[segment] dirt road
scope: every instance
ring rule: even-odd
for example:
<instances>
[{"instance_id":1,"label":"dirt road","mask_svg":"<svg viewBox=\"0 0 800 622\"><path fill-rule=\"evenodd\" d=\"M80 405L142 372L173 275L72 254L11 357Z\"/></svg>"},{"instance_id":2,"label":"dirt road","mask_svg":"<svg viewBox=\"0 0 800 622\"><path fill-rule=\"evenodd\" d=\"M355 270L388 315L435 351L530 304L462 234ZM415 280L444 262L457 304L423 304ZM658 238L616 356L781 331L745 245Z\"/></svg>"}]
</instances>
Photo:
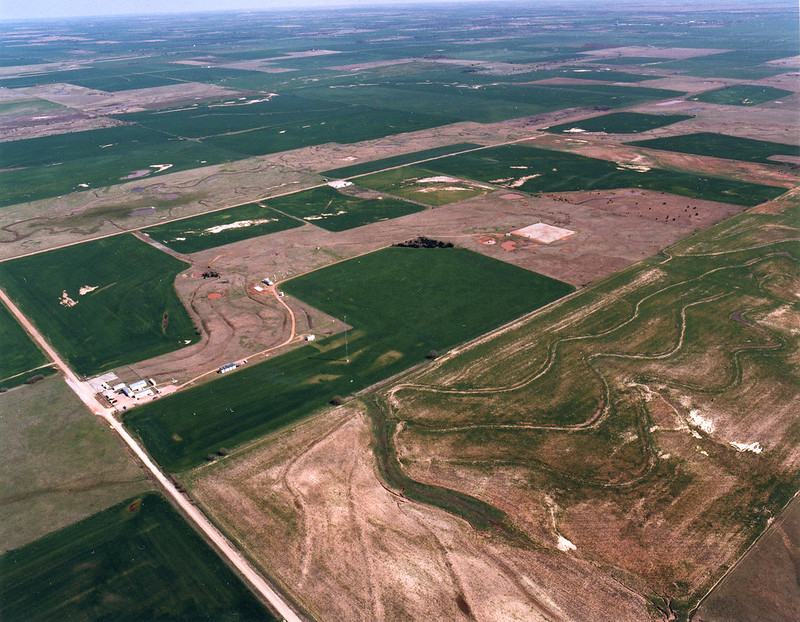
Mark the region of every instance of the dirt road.
<instances>
[{"instance_id":1,"label":"dirt road","mask_svg":"<svg viewBox=\"0 0 800 622\"><path fill-rule=\"evenodd\" d=\"M178 505L183 511L185 516L213 542L219 552L234 566L250 585L254 589L288 622L299 622L303 620L289 605L264 579L232 544L186 496L182 495L144 450L113 415L113 409L105 408L96 398L91 388L78 377L11 300L4 291L0 288L0 301L8 308L38 345L59 368L69 386L87 407L96 415L104 419L141 461L165 491Z\"/></svg>"}]
</instances>

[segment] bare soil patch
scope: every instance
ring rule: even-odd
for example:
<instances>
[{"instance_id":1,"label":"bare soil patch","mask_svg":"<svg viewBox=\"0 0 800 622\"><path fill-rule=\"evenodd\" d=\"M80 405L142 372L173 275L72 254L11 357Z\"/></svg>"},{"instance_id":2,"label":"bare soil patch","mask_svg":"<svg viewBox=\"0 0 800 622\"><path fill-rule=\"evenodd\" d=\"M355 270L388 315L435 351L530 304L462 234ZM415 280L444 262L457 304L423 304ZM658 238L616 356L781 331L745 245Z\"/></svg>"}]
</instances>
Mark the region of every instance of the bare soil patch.
<instances>
[{"instance_id":1,"label":"bare soil patch","mask_svg":"<svg viewBox=\"0 0 800 622\"><path fill-rule=\"evenodd\" d=\"M645 57L660 58L678 60L714 54L729 51L725 49L699 48L662 47L640 46L619 46L621 47L599 49L580 53L583 55L593 59L598 59L626 57Z\"/></svg>"}]
</instances>

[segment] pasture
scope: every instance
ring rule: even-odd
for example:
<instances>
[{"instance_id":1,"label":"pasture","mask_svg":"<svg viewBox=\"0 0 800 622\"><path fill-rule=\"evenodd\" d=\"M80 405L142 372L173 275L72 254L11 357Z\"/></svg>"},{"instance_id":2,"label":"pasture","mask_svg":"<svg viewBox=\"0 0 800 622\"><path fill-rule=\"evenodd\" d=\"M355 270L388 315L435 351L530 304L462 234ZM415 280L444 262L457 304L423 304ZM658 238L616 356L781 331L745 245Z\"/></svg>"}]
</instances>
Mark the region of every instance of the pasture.
<instances>
[{"instance_id":1,"label":"pasture","mask_svg":"<svg viewBox=\"0 0 800 622\"><path fill-rule=\"evenodd\" d=\"M0 552L16 549L44 535L62 528L150 488L144 473L98 419L93 415L59 376L51 376L33 384L21 386L0 395L0 435L3 439L3 451L0 457L0 488L3 492L3 502L0 506Z\"/></svg>"},{"instance_id":2,"label":"pasture","mask_svg":"<svg viewBox=\"0 0 800 622\"><path fill-rule=\"evenodd\" d=\"M100 619L127 620L276 620L161 495L152 493L130 499L0 557L0 580L4 588L0 599L0 616L7 620Z\"/></svg>"},{"instance_id":3,"label":"pasture","mask_svg":"<svg viewBox=\"0 0 800 622\"><path fill-rule=\"evenodd\" d=\"M128 235L119 235L0 263L0 285L79 374L89 375L125 364L146 359L182 347L199 339L187 312L175 293L174 278L187 264Z\"/></svg>"},{"instance_id":4,"label":"pasture","mask_svg":"<svg viewBox=\"0 0 800 622\"><path fill-rule=\"evenodd\" d=\"M343 231L374 222L395 218L424 210L422 206L391 197L367 198L346 194L328 185L265 200L265 204L274 209L299 219L304 220L329 231Z\"/></svg>"},{"instance_id":5,"label":"pasture","mask_svg":"<svg viewBox=\"0 0 800 622\"><path fill-rule=\"evenodd\" d=\"M627 144L656 149L754 162L759 162L769 164L780 164L780 156L790 156L796 158L800 156L800 146L763 141L712 133L697 133L685 135L667 137L631 142Z\"/></svg>"},{"instance_id":6,"label":"pasture","mask_svg":"<svg viewBox=\"0 0 800 622\"><path fill-rule=\"evenodd\" d=\"M272 210L257 202L213 212L160 225L143 230L151 238L178 252L188 254L211 248L300 226L302 223Z\"/></svg>"},{"instance_id":7,"label":"pasture","mask_svg":"<svg viewBox=\"0 0 800 622\"><path fill-rule=\"evenodd\" d=\"M574 122L552 126L544 129L549 132L560 133L601 132L615 134L626 134L643 132L693 118L688 115L661 115L623 112L588 118Z\"/></svg>"},{"instance_id":8,"label":"pasture","mask_svg":"<svg viewBox=\"0 0 800 622\"><path fill-rule=\"evenodd\" d=\"M701 176L687 173L627 165L568 153L520 145L506 145L448 157L426 163L426 167L441 173L468 178L534 193L625 188L640 188L747 206L757 205L783 194L785 189L720 178Z\"/></svg>"},{"instance_id":9,"label":"pasture","mask_svg":"<svg viewBox=\"0 0 800 622\"><path fill-rule=\"evenodd\" d=\"M236 447L305 416L328 403L335 395L348 396L424 360L430 350L444 351L571 292L572 286L463 249L416 249L392 247L330 266L280 285L288 293L350 324L346 337L342 333L168 397L129 411L124 422L143 440L149 452L169 471L181 471L194 467L223 447Z\"/></svg>"}]
</instances>

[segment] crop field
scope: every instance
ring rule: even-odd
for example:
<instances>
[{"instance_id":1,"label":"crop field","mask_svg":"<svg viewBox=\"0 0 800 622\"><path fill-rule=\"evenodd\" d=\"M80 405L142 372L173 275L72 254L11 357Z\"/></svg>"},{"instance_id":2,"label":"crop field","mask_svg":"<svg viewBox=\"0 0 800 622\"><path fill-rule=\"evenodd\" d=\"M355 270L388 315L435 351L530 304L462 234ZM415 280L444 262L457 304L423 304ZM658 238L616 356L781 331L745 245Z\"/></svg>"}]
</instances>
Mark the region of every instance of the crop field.
<instances>
[{"instance_id":1,"label":"crop field","mask_svg":"<svg viewBox=\"0 0 800 622\"><path fill-rule=\"evenodd\" d=\"M388 135L417 131L455 122L456 119L427 112L407 112L367 106L337 107L333 110L314 118L233 134L210 137L203 142L227 151L235 151L248 156L262 155L330 142L345 144L378 138Z\"/></svg>"},{"instance_id":2,"label":"crop field","mask_svg":"<svg viewBox=\"0 0 800 622\"><path fill-rule=\"evenodd\" d=\"M783 73L785 69L764 65L765 62L776 59L796 56L796 50L788 49L763 50L744 49L737 49L732 51L664 63L658 68L669 69L675 69L690 75L722 77L749 80L756 80Z\"/></svg>"},{"instance_id":3,"label":"crop field","mask_svg":"<svg viewBox=\"0 0 800 622\"><path fill-rule=\"evenodd\" d=\"M678 91L632 86L600 85L589 84L559 85L489 84L474 89L471 85L433 84L421 84L375 86L367 85L356 88L331 89L318 94L336 101L383 107L409 113L426 114L434 110L454 121L470 121L489 123L562 109L566 100L571 106L608 106L612 108L622 108L656 100L684 96Z\"/></svg>"},{"instance_id":4,"label":"crop field","mask_svg":"<svg viewBox=\"0 0 800 622\"><path fill-rule=\"evenodd\" d=\"M521 145L506 145L439 159L425 164L426 168L442 173L500 185L533 193L622 188L641 188L752 207L785 193L785 189L727 179L701 176L680 172L619 164L569 153L542 149Z\"/></svg>"},{"instance_id":5,"label":"crop field","mask_svg":"<svg viewBox=\"0 0 800 622\"><path fill-rule=\"evenodd\" d=\"M459 143L453 145L449 145L376 160L360 163L325 171L321 174L329 177L346 178L368 174L385 169L397 167L425 160L480 147L480 145L469 143Z\"/></svg>"},{"instance_id":6,"label":"crop field","mask_svg":"<svg viewBox=\"0 0 800 622\"><path fill-rule=\"evenodd\" d=\"M51 376L30 385L24 385L0 394L0 435L3 439L4 448L0 461L0 488L3 492L3 502L0 506L0 552L16 549L42 536L62 528L150 488L144 473L96 417L86 410L85 406L59 376Z\"/></svg>"},{"instance_id":7,"label":"crop field","mask_svg":"<svg viewBox=\"0 0 800 622\"><path fill-rule=\"evenodd\" d=\"M620 112L586 119L570 123L562 124L546 128L547 132L562 133L601 132L616 134L626 134L643 132L693 118L688 115L660 115L624 112Z\"/></svg>"},{"instance_id":8,"label":"crop field","mask_svg":"<svg viewBox=\"0 0 800 622\"><path fill-rule=\"evenodd\" d=\"M726 105L747 106L752 106L776 100L795 94L785 90L767 86L738 84L705 92L688 98L689 101L695 101Z\"/></svg>"},{"instance_id":9,"label":"crop field","mask_svg":"<svg viewBox=\"0 0 800 622\"><path fill-rule=\"evenodd\" d=\"M0 386L9 387L7 382L12 376L16 377L45 363L46 359L44 355L32 341L11 313L0 302L0 342L2 346L0 350ZM22 377L23 380L35 371Z\"/></svg>"},{"instance_id":10,"label":"crop field","mask_svg":"<svg viewBox=\"0 0 800 622\"><path fill-rule=\"evenodd\" d=\"M316 271L280 285L287 292L353 326L346 336L339 334L170 397L166 397L129 412L124 422L141 437L149 451L171 472L192 468L222 447L233 448L305 416L329 402L336 395L347 396L422 361L431 350L443 351L570 292L572 286L462 249L424 249L388 248Z\"/></svg>"},{"instance_id":11,"label":"crop field","mask_svg":"<svg viewBox=\"0 0 800 622\"><path fill-rule=\"evenodd\" d=\"M79 373L87 375L177 349L198 339L188 314L175 293L174 278L188 265L128 235L121 235L0 263L0 284L21 309Z\"/></svg>"},{"instance_id":12,"label":"crop field","mask_svg":"<svg viewBox=\"0 0 800 622\"><path fill-rule=\"evenodd\" d=\"M754 162L758 162L770 164L780 164L780 156L800 157L800 146L763 141L712 133L697 133L692 134L637 141L628 144L656 149Z\"/></svg>"},{"instance_id":13,"label":"crop field","mask_svg":"<svg viewBox=\"0 0 800 622\"><path fill-rule=\"evenodd\" d=\"M1 557L0 565L3 593L0 597L0 615L7 620L95 619L133 620L156 619L276 620L169 504L159 495L151 493L131 499Z\"/></svg>"},{"instance_id":14,"label":"crop field","mask_svg":"<svg viewBox=\"0 0 800 622\"><path fill-rule=\"evenodd\" d=\"M267 205L279 211L304 220L329 231L342 231L381 220L395 218L424 210L423 206L390 197L367 198L345 194L329 186L320 187L266 200Z\"/></svg>"},{"instance_id":15,"label":"crop field","mask_svg":"<svg viewBox=\"0 0 800 622\"><path fill-rule=\"evenodd\" d=\"M368 175L357 179L358 185L433 206L438 206L478 196L494 189L490 186L447 176L438 176L419 167L409 166Z\"/></svg>"},{"instance_id":16,"label":"crop field","mask_svg":"<svg viewBox=\"0 0 800 622\"><path fill-rule=\"evenodd\" d=\"M142 230L150 237L178 252L187 254L296 227L303 223L278 213L259 203L251 203L232 208L172 222Z\"/></svg>"}]
</instances>

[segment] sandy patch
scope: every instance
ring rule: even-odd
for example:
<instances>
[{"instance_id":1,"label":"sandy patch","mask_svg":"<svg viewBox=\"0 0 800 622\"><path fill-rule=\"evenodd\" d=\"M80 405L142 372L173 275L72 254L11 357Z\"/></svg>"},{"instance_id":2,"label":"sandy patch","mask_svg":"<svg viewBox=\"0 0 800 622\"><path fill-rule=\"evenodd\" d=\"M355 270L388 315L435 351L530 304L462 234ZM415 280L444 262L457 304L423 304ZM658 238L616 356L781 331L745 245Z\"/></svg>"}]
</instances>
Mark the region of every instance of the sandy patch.
<instances>
[{"instance_id":1,"label":"sandy patch","mask_svg":"<svg viewBox=\"0 0 800 622\"><path fill-rule=\"evenodd\" d=\"M508 193L504 194L502 194L499 198L503 200L510 200L519 199L523 198L523 195L522 195L515 193Z\"/></svg>"},{"instance_id":2,"label":"sandy patch","mask_svg":"<svg viewBox=\"0 0 800 622\"><path fill-rule=\"evenodd\" d=\"M751 452L757 454L762 453L763 449L760 444L757 440L756 442L747 443L735 442L729 442L729 446L730 445L740 452Z\"/></svg>"},{"instance_id":3,"label":"sandy patch","mask_svg":"<svg viewBox=\"0 0 800 622\"><path fill-rule=\"evenodd\" d=\"M72 307L78 304L78 302L70 297L65 289L63 291L59 300L59 305L66 307Z\"/></svg>"},{"instance_id":4,"label":"sandy patch","mask_svg":"<svg viewBox=\"0 0 800 622\"><path fill-rule=\"evenodd\" d=\"M531 239L539 243L547 244L576 235L575 231L570 230L540 222L514 231L511 233Z\"/></svg>"},{"instance_id":5,"label":"sandy patch","mask_svg":"<svg viewBox=\"0 0 800 622\"><path fill-rule=\"evenodd\" d=\"M209 294L208 293L207 299L210 300L215 300L220 299L226 296L228 292L213 292Z\"/></svg>"},{"instance_id":6,"label":"sandy patch","mask_svg":"<svg viewBox=\"0 0 800 622\"><path fill-rule=\"evenodd\" d=\"M353 185L353 182L342 180L335 180L327 183L328 186L335 189L339 189L351 186Z\"/></svg>"},{"instance_id":7,"label":"sandy patch","mask_svg":"<svg viewBox=\"0 0 800 622\"><path fill-rule=\"evenodd\" d=\"M99 288L97 287L99 286L93 286L83 285L79 290L79 295L83 296Z\"/></svg>"},{"instance_id":8,"label":"sandy patch","mask_svg":"<svg viewBox=\"0 0 800 622\"><path fill-rule=\"evenodd\" d=\"M711 434L715 431L715 426L713 422L710 418L703 417L698 410L694 409L689 411L688 417L690 424L699 428L707 434Z\"/></svg>"}]
</instances>

